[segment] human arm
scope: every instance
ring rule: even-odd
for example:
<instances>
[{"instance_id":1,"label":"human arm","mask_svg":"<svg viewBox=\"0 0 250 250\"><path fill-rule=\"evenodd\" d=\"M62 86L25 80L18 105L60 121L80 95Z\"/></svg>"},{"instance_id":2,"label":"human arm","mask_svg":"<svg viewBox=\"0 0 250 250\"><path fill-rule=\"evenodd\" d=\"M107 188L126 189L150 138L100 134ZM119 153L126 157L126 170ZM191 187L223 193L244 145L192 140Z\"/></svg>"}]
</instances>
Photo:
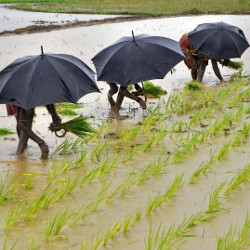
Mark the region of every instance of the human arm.
<instances>
[{"instance_id":1,"label":"human arm","mask_svg":"<svg viewBox=\"0 0 250 250\"><path fill-rule=\"evenodd\" d=\"M58 125L62 124L61 123L61 119L57 113L56 109L54 104L49 104L47 105L46 106L46 107L52 118L53 122L53 124Z\"/></svg>"},{"instance_id":2,"label":"human arm","mask_svg":"<svg viewBox=\"0 0 250 250\"><path fill-rule=\"evenodd\" d=\"M215 74L220 81L221 82L225 82L225 81L221 75L220 70L219 70L217 61L215 59L211 59L212 66Z\"/></svg>"}]
</instances>

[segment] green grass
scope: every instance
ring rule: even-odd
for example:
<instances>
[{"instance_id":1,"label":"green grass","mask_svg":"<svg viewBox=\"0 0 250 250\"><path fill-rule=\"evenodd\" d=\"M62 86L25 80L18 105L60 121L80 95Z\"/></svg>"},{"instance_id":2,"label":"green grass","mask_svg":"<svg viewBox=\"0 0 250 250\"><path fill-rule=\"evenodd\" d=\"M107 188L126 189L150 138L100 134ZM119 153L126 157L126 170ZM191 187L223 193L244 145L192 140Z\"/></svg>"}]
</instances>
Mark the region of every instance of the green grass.
<instances>
[{"instance_id":1,"label":"green grass","mask_svg":"<svg viewBox=\"0 0 250 250\"><path fill-rule=\"evenodd\" d=\"M51 12L87 13L118 14L116 13L127 14L144 14L148 15L152 14L157 15L176 14L189 13L216 13L238 11L248 12L250 9L248 0L223 0L219 1L213 0L209 1L201 0L161 0L149 0L145 1L141 0L136 1L132 0L123 0L119 1L115 0L104 1L98 0L84 0L86 1L78 0L45 0L41 2L40 0L0 0L0 3L12 2L13 3L19 3L14 8ZM31 5L28 3L36 3L35 5Z\"/></svg>"}]
</instances>

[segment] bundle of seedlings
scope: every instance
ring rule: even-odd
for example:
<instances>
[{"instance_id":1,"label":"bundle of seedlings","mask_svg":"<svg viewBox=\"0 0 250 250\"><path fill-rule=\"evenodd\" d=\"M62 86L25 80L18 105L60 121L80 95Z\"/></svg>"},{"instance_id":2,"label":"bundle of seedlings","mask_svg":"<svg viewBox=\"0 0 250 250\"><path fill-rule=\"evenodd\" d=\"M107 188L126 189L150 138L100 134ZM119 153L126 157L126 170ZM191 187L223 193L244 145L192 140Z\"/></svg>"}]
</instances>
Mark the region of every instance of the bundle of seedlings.
<instances>
[{"instance_id":1,"label":"bundle of seedlings","mask_svg":"<svg viewBox=\"0 0 250 250\"><path fill-rule=\"evenodd\" d=\"M0 128L0 136L3 135L16 134L10 130L6 128Z\"/></svg>"},{"instance_id":2,"label":"bundle of seedlings","mask_svg":"<svg viewBox=\"0 0 250 250\"><path fill-rule=\"evenodd\" d=\"M167 93L167 91L163 89L159 86L155 86L153 83L149 81L145 81L143 84L143 90L141 91L134 91L133 94L138 95L147 95L148 98L160 98L161 95L166 95Z\"/></svg>"},{"instance_id":3,"label":"bundle of seedlings","mask_svg":"<svg viewBox=\"0 0 250 250\"><path fill-rule=\"evenodd\" d=\"M53 132L59 137L64 137L68 131L74 134L79 137L84 137L89 136L96 132L94 128L87 122L87 118L82 116L78 116L80 117L77 117L64 123L58 124L51 123L49 127L49 129ZM57 133L61 130L61 134Z\"/></svg>"},{"instance_id":4,"label":"bundle of seedlings","mask_svg":"<svg viewBox=\"0 0 250 250\"><path fill-rule=\"evenodd\" d=\"M225 60L221 62L220 63L224 66L225 66L234 70L238 70L243 68L243 62L239 62L228 60L230 61Z\"/></svg>"},{"instance_id":5,"label":"bundle of seedlings","mask_svg":"<svg viewBox=\"0 0 250 250\"><path fill-rule=\"evenodd\" d=\"M191 81L191 82L186 83L185 89L191 91L198 91L202 90L203 87L201 83L195 81Z\"/></svg>"},{"instance_id":6,"label":"bundle of seedlings","mask_svg":"<svg viewBox=\"0 0 250 250\"><path fill-rule=\"evenodd\" d=\"M79 114L74 111L76 109L82 108L82 105L70 103L57 103L56 106L58 113L65 116L75 116Z\"/></svg>"}]
</instances>

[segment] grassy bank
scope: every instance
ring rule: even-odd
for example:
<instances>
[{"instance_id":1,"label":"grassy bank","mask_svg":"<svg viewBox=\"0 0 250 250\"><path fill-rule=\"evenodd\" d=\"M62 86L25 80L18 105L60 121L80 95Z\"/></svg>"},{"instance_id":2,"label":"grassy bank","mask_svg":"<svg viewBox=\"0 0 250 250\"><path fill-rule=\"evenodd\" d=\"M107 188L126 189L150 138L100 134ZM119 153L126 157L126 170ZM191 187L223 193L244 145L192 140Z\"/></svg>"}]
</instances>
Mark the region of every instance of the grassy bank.
<instances>
[{"instance_id":1,"label":"grassy bank","mask_svg":"<svg viewBox=\"0 0 250 250\"><path fill-rule=\"evenodd\" d=\"M157 15L169 15L173 14L176 15L180 14L217 13L238 13L236 12L246 13L250 13L250 4L248 0L209 0L211 1L203 0L149 0L145 1L141 0L133 1L135 0L123 0L119 1L115 0L110 0L106 1L100 0L71 0L73 1L65 0L46 0L42 1L36 0L0 0L0 3L14 3L14 8L25 10L31 10L49 12L83 13L115 14L134 14Z\"/></svg>"}]
</instances>

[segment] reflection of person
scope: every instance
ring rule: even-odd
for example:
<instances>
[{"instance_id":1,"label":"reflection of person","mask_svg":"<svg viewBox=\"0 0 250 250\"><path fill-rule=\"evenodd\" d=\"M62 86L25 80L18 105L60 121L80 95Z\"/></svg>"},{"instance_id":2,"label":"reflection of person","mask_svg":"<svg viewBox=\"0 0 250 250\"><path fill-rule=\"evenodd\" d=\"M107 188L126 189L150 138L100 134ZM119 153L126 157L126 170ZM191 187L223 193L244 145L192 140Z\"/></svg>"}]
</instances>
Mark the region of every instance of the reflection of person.
<instances>
[{"instance_id":1,"label":"reflection of person","mask_svg":"<svg viewBox=\"0 0 250 250\"><path fill-rule=\"evenodd\" d=\"M43 158L47 158L48 156L49 150L47 145L44 140L43 140L35 134L32 130L32 126L35 110L34 108L27 111L20 107L13 105L6 104L7 110L7 114L9 115L13 115L16 117L17 121L17 127L16 127L19 140L17 151L16 153L21 155L27 146L27 143L29 138L36 142L39 146L41 150L42 154L41 157ZM52 117L53 123L51 123L57 125L61 124L61 120L56 111L54 104L48 104L50 105L46 105L47 109Z\"/></svg>"},{"instance_id":2,"label":"reflection of person","mask_svg":"<svg viewBox=\"0 0 250 250\"><path fill-rule=\"evenodd\" d=\"M225 81L221 75L220 71L218 67L218 64L216 60L208 57L208 56L196 53L195 54L195 49L193 45L189 40L188 37L188 32L181 37L180 41L180 45L183 52L186 57L187 58L183 61L190 70L191 68L191 75L193 80L197 80L200 82L202 82L206 67L208 65L208 61L211 59L212 66L215 74L220 81L221 82L225 82ZM231 61L228 59L229 60L219 61L222 65L226 65Z\"/></svg>"},{"instance_id":3,"label":"reflection of person","mask_svg":"<svg viewBox=\"0 0 250 250\"><path fill-rule=\"evenodd\" d=\"M125 97L129 98L138 102L142 109L146 110L146 103L139 97L129 92L126 87L122 86L120 86L119 93L117 84L113 83L108 83L110 87L110 89L108 93L108 99L111 106L114 112L118 113L124 98ZM134 84L135 88L138 92L143 90L142 89L139 85L140 84ZM116 102L113 100L113 95L117 93L118 92L118 94Z\"/></svg>"}]
</instances>

